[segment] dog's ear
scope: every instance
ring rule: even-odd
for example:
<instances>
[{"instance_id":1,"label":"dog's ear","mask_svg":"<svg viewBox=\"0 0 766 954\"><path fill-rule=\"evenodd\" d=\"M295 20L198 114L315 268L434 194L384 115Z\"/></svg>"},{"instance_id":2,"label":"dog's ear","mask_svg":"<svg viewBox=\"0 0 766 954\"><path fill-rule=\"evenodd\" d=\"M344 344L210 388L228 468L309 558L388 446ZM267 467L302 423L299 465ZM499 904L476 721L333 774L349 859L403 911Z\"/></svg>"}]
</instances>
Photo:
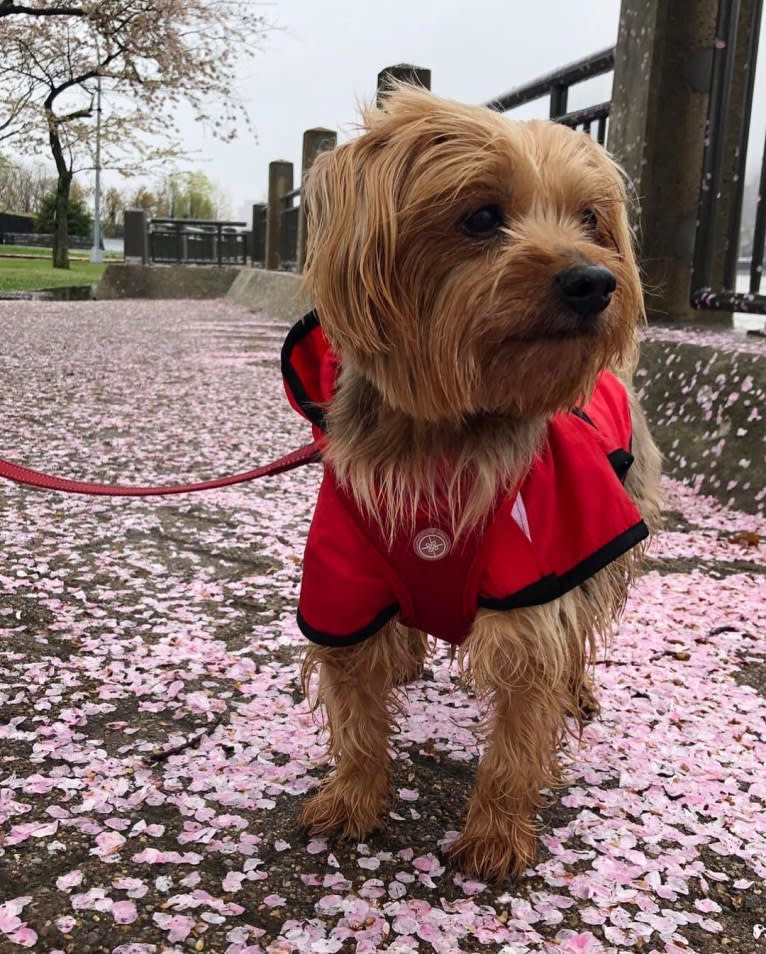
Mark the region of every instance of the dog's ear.
<instances>
[{"instance_id":1,"label":"dog's ear","mask_svg":"<svg viewBox=\"0 0 766 954\"><path fill-rule=\"evenodd\" d=\"M640 271L637 256L637 246L633 223L638 221L638 200L632 183L622 169L610 155L608 160L612 166L614 174L619 177L622 201L613 206L614 211L610 218L610 234L619 256L620 262L618 281L624 301L624 310L631 318L633 325L632 339L623 355L622 370L629 375L634 374L638 361L639 343L638 330L646 322L644 297Z\"/></svg>"},{"instance_id":2,"label":"dog's ear","mask_svg":"<svg viewBox=\"0 0 766 954\"><path fill-rule=\"evenodd\" d=\"M631 279L631 290L639 305L637 313L640 320L645 322L645 312L640 273L637 258L637 244L635 231L639 218L639 203L634 186L620 167L615 163L618 174L622 180L624 201L618 210L616 218L615 241L621 257L628 266Z\"/></svg>"},{"instance_id":3,"label":"dog's ear","mask_svg":"<svg viewBox=\"0 0 766 954\"><path fill-rule=\"evenodd\" d=\"M319 314L321 325L335 349L365 359L387 351L390 347L385 320L397 311L394 261L397 226L396 210L399 172L395 159L373 133L368 133L319 156L313 166L307 180L304 197L307 207L307 257L302 286Z\"/></svg>"}]
</instances>

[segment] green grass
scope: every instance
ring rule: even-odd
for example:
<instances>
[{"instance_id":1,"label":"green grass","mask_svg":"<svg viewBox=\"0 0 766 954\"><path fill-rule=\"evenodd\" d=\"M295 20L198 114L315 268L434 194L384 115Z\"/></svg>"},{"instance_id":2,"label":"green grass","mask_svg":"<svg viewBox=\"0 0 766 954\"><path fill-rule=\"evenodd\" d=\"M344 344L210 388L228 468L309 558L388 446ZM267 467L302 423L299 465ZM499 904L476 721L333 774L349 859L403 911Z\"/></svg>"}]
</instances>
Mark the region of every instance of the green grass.
<instances>
[{"instance_id":1,"label":"green grass","mask_svg":"<svg viewBox=\"0 0 766 954\"><path fill-rule=\"evenodd\" d=\"M98 265L82 262L72 262L69 269L54 269L51 264L50 254L40 261L28 259L5 259L0 257L0 291L24 291L94 284L99 281L106 265Z\"/></svg>"}]
</instances>

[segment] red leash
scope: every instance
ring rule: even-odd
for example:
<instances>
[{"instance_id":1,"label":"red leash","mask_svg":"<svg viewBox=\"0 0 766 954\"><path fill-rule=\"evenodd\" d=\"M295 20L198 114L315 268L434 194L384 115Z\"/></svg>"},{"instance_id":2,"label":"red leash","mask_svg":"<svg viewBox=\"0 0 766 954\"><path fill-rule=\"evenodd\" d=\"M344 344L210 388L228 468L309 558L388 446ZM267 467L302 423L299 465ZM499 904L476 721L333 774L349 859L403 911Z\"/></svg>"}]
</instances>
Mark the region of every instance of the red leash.
<instances>
[{"instance_id":1,"label":"red leash","mask_svg":"<svg viewBox=\"0 0 766 954\"><path fill-rule=\"evenodd\" d=\"M144 487L109 485L65 479L49 475L0 459L0 477L36 488L78 494L108 496L150 496L169 495L215 489L249 481L262 477L276 475L316 461L320 460L320 446L315 440L272 462L247 472L193 484Z\"/></svg>"}]
</instances>

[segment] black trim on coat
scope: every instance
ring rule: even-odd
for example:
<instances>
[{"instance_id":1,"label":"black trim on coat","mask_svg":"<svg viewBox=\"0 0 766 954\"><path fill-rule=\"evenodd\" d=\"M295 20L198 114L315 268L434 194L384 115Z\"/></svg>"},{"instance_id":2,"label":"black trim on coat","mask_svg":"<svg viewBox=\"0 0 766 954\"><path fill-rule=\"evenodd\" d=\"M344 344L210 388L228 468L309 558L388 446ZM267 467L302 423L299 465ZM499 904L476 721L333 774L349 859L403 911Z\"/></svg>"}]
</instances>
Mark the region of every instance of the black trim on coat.
<instances>
[{"instance_id":1,"label":"black trim on coat","mask_svg":"<svg viewBox=\"0 0 766 954\"><path fill-rule=\"evenodd\" d=\"M622 448L618 448L606 455L614 471L622 483L624 484L627 473L634 461L634 458L630 451ZM596 430L600 430L594 422L582 408L578 407L572 407L571 413L588 424Z\"/></svg>"},{"instance_id":2,"label":"black trim on coat","mask_svg":"<svg viewBox=\"0 0 766 954\"><path fill-rule=\"evenodd\" d=\"M576 406L571 409L571 413L585 422L595 429L598 430L597 426L589 416L582 408Z\"/></svg>"},{"instance_id":3,"label":"black trim on coat","mask_svg":"<svg viewBox=\"0 0 766 954\"><path fill-rule=\"evenodd\" d=\"M648 537L649 533L643 519L595 552L568 571L560 575L550 574L509 596L504 598L479 597L478 604L482 609L506 610L544 604L560 597L579 585Z\"/></svg>"},{"instance_id":4,"label":"black trim on coat","mask_svg":"<svg viewBox=\"0 0 766 954\"><path fill-rule=\"evenodd\" d=\"M283 377L293 395L309 421L322 429L326 430L325 412L316 402L312 401L306 391L302 381L292 365L290 359L292 353L296 346L320 324L317 312L312 310L291 328L283 344L281 352L281 369Z\"/></svg>"},{"instance_id":5,"label":"black trim on coat","mask_svg":"<svg viewBox=\"0 0 766 954\"><path fill-rule=\"evenodd\" d=\"M299 628L305 637L315 644L337 648L342 648L360 643L378 633L399 611L399 604L395 603L387 607L379 613L365 626L349 634L335 635L314 628L305 620L299 609L297 613L297 622Z\"/></svg>"},{"instance_id":6,"label":"black trim on coat","mask_svg":"<svg viewBox=\"0 0 766 954\"><path fill-rule=\"evenodd\" d=\"M608 454L608 459L615 473L622 483L624 483L628 472L634 461L633 455L620 447Z\"/></svg>"}]
</instances>

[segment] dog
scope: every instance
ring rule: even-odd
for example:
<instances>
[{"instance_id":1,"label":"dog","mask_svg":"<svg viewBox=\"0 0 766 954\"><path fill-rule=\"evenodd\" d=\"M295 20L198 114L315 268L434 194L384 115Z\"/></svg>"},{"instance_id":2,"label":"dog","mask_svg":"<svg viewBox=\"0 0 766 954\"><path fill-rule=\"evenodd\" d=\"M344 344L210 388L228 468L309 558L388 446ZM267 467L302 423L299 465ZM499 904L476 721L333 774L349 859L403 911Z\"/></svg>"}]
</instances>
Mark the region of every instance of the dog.
<instances>
[{"instance_id":1,"label":"dog","mask_svg":"<svg viewBox=\"0 0 766 954\"><path fill-rule=\"evenodd\" d=\"M326 712L334 771L302 808L300 823L312 832L361 839L381 824L390 801L390 739L403 708L402 685L421 674L431 635L449 641L486 714L486 739L462 832L449 851L457 867L489 880L518 876L535 858L541 790L563 783L561 747L568 732L578 733L593 706L589 674L597 649L619 618L648 537L660 524L660 458L631 387L644 308L622 174L606 151L585 134L547 121L514 122L484 107L459 104L414 87L398 86L363 117L361 135L318 157L307 180L308 248L303 284L316 310L291 331L282 354L290 401L311 421L322 446L324 477L306 547L298 622L311 643L302 670L306 693L318 672L315 704Z\"/></svg>"}]
</instances>

